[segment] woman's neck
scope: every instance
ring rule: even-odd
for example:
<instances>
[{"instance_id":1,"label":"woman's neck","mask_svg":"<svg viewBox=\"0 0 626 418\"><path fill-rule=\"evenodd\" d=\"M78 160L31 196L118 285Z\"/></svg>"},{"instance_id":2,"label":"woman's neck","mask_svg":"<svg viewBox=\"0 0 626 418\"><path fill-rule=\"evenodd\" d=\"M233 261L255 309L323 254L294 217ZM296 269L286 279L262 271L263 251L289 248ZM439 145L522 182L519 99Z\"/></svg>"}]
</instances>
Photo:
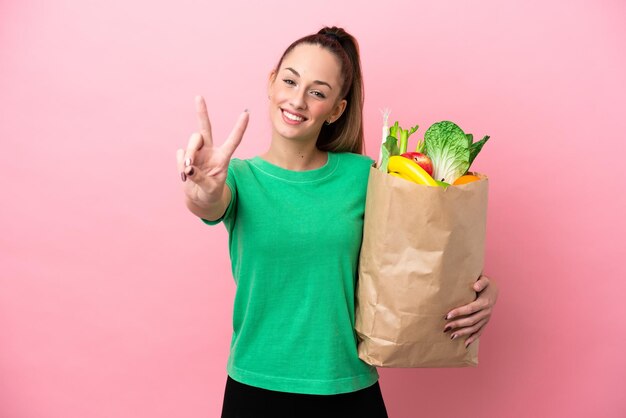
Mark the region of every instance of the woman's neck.
<instances>
[{"instance_id":1,"label":"woman's neck","mask_svg":"<svg viewBox=\"0 0 626 418\"><path fill-rule=\"evenodd\" d=\"M313 142L299 143L293 141L273 140L268 150L259 157L273 164L288 170L297 171L305 171L319 168L326 164L327 160L327 152L319 150Z\"/></svg>"}]
</instances>

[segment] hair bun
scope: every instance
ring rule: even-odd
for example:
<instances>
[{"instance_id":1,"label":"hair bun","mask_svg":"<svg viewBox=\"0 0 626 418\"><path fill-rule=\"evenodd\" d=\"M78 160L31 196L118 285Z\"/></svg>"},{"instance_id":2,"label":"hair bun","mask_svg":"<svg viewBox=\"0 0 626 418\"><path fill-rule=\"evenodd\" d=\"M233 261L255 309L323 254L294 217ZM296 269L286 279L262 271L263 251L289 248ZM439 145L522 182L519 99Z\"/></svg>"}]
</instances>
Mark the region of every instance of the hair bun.
<instances>
[{"instance_id":1,"label":"hair bun","mask_svg":"<svg viewBox=\"0 0 626 418\"><path fill-rule=\"evenodd\" d=\"M343 34L346 32L342 29L337 27L332 26L334 27L325 27L321 29L318 33L335 40L340 43L342 43L341 42L343 38Z\"/></svg>"},{"instance_id":2,"label":"hair bun","mask_svg":"<svg viewBox=\"0 0 626 418\"><path fill-rule=\"evenodd\" d=\"M325 36L332 39L337 40L335 41L339 42L341 41L340 37L336 34L332 33L324 33Z\"/></svg>"}]
</instances>

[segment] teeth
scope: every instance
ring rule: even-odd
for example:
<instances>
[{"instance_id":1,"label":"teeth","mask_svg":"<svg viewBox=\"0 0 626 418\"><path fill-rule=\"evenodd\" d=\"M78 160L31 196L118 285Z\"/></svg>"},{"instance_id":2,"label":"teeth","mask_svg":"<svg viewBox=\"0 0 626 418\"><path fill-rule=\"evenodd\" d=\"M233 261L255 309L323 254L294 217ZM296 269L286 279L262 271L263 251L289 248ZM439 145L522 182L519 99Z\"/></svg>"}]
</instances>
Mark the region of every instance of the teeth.
<instances>
[{"instance_id":1,"label":"teeth","mask_svg":"<svg viewBox=\"0 0 626 418\"><path fill-rule=\"evenodd\" d=\"M302 121L304 118L297 116L287 112L288 111L283 111L284 115L289 119L295 121Z\"/></svg>"}]
</instances>

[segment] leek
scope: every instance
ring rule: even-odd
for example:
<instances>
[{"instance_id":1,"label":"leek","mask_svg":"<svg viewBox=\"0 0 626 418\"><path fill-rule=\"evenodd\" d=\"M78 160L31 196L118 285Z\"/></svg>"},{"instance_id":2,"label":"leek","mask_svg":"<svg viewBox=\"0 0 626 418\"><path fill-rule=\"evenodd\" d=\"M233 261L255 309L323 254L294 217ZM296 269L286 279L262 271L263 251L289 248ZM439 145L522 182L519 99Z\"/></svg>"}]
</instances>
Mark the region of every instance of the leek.
<instances>
[{"instance_id":1,"label":"leek","mask_svg":"<svg viewBox=\"0 0 626 418\"><path fill-rule=\"evenodd\" d=\"M381 113L383 116L382 137L381 146L379 153L378 164L378 168L382 167L383 161L383 147L386 140L389 135L388 118L391 112L391 110L387 108L381 109Z\"/></svg>"}]
</instances>

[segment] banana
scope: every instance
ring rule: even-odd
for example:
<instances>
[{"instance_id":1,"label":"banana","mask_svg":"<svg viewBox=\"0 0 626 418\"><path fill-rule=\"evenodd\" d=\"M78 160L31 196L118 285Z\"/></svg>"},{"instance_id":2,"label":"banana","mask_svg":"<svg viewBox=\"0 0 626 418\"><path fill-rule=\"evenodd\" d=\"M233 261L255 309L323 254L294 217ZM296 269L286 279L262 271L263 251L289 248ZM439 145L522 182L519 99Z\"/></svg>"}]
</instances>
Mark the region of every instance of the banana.
<instances>
[{"instance_id":1,"label":"banana","mask_svg":"<svg viewBox=\"0 0 626 418\"><path fill-rule=\"evenodd\" d=\"M414 182L419 184L436 187L440 187L429 174L413 160L401 156L395 155L389 158L388 169L389 172L396 172Z\"/></svg>"},{"instance_id":2,"label":"banana","mask_svg":"<svg viewBox=\"0 0 626 418\"><path fill-rule=\"evenodd\" d=\"M404 175L397 172L389 172L390 175L407 180L408 181L412 181L411 179Z\"/></svg>"}]
</instances>

